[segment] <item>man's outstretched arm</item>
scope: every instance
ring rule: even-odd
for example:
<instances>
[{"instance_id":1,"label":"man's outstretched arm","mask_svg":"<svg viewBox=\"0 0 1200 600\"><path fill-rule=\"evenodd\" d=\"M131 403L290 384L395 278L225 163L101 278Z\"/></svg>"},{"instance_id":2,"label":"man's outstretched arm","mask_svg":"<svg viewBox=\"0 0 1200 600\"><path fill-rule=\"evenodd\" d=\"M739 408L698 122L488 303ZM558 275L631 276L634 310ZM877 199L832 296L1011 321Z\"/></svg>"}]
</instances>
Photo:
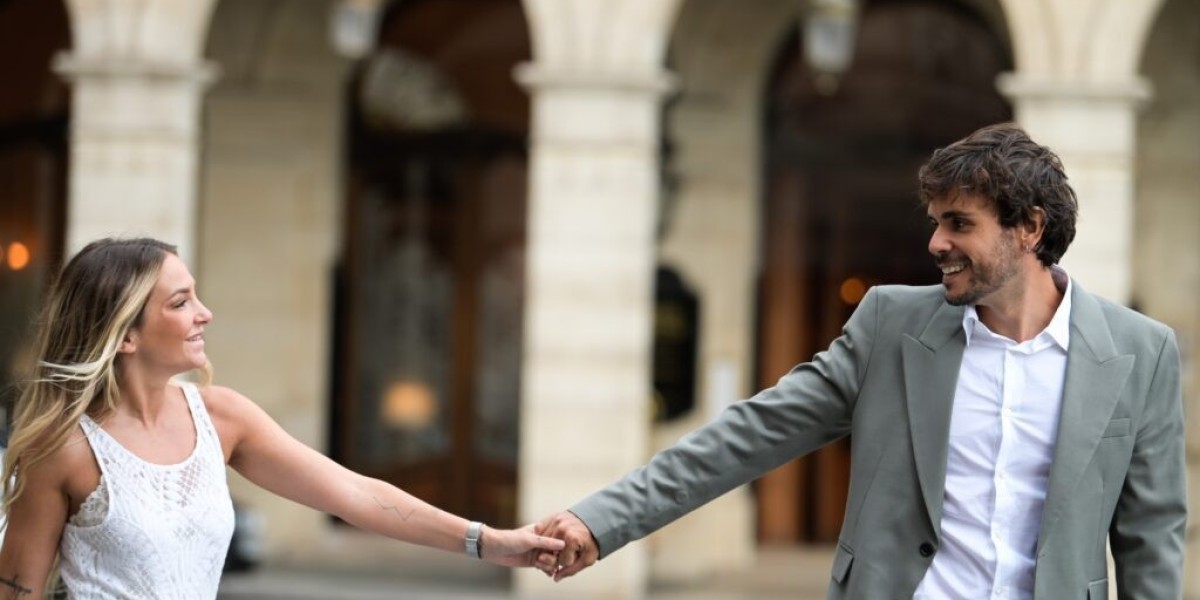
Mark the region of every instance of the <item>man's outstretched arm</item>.
<instances>
[{"instance_id":1,"label":"man's outstretched arm","mask_svg":"<svg viewBox=\"0 0 1200 600\"><path fill-rule=\"evenodd\" d=\"M658 529L728 491L848 433L855 403L875 339L879 293L870 291L843 330L843 334L810 362L797 366L772 387L743 402L732 404L717 419L655 455L649 462L562 513L549 517L540 524L545 535L566 540L566 547L551 566L545 553L538 564L558 579L571 576L628 543Z\"/></svg>"}]
</instances>

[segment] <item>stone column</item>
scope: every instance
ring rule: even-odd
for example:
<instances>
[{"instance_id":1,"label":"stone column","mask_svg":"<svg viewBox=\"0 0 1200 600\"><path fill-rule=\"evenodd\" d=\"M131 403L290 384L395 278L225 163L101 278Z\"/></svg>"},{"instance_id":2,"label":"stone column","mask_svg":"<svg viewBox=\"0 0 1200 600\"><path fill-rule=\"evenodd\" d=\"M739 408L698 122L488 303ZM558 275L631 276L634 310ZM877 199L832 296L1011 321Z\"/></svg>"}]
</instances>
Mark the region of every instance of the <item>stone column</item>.
<instances>
[{"instance_id":1,"label":"stone column","mask_svg":"<svg viewBox=\"0 0 1200 600\"><path fill-rule=\"evenodd\" d=\"M523 378L520 500L521 519L531 521L563 509L647 460L651 413L650 364L653 280L657 207L660 98L669 86L666 74L590 76L576 70L532 64L517 73L534 97L534 117L530 183L525 351ZM539 572L521 572L515 581L522 594L549 597L637 598L644 592L648 565L643 547L637 543L603 561L586 574L553 587Z\"/></svg>"},{"instance_id":2,"label":"stone column","mask_svg":"<svg viewBox=\"0 0 1200 600\"><path fill-rule=\"evenodd\" d=\"M1163 0L1135 0L1119 2L1093 2L1089 0L999 0L1009 21L1017 73L1000 77L999 88L1013 100L1016 118L1037 141L1052 148L1062 159L1081 205L1077 239L1064 257L1064 267L1091 291L1123 304L1131 301L1133 189L1136 109L1150 94L1149 86L1138 74L1139 58L1150 28Z\"/></svg>"},{"instance_id":3,"label":"stone column","mask_svg":"<svg viewBox=\"0 0 1200 600\"><path fill-rule=\"evenodd\" d=\"M1000 90L1013 100L1016 118L1036 141L1051 148L1060 156L1079 201L1080 212L1076 239L1064 257L1063 266L1090 291L1120 303L1131 301L1134 170L1137 107L1150 97L1150 87L1139 78L1107 82L1073 81L1068 78L1043 78L1009 74L999 79Z\"/></svg>"},{"instance_id":4,"label":"stone column","mask_svg":"<svg viewBox=\"0 0 1200 600\"><path fill-rule=\"evenodd\" d=\"M199 109L205 87L213 78L216 69L199 57L213 0L161 3L123 0L100 3L69 1L74 37L74 51L57 59L55 68L72 83L71 143L66 234L68 252L74 252L91 240L105 235L150 235L177 244L186 261L194 257Z\"/></svg>"},{"instance_id":5,"label":"stone column","mask_svg":"<svg viewBox=\"0 0 1200 600\"><path fill-rule=\"evenodd\" d=\"M534 62L519 67L515 76L531 93L532 109L527 266L519 474L519 519L530 522L562 510L648 459L651 412L651 343L653 278L656 255L655 227L658 209L661 100L672 84L662 65L669 31L681 0L524 0L535 54ZM520 597L634 599L644 596L649 568L644 546L634 543L575 578L555 585L535 570L520 570L513 579Z\"/></svg>"}]
</instances>

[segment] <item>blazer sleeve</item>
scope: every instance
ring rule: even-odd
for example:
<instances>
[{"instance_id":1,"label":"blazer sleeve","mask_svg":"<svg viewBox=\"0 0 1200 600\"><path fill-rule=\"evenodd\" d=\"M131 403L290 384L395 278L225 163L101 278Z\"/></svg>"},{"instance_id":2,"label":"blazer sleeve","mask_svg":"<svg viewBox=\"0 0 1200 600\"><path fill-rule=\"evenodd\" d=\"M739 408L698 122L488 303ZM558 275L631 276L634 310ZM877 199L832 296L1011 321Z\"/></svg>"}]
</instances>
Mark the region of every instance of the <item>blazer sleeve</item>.
<instances>
[{"instance_id":1,"label":"blazer sleeve","mask_svg":"<svg viewBox=\"0 0 1200 600\"><path fill-rule=\"evenodd\" d=\"M1138 427L1130 464L1110 528L1110 542L1116 568L1118 596L1123 599L1155 600L1182 597L1183 551L1187 510L1184 417L1180 384L1180 363L1175 337L1169 330L1161 347L1148 393L1142 418Z\"/></svg>"},{"instance_id":2,"label":"blazer sleeve","mask_svg":"<svg viewBox=\"0 0 1200 600\"><path fill-rule=\"evenodd\" d=\"M849 433L854 405L872 350L878 318L879 293L872 288L844 327L841 336L810 362L797 365L774 386L725 409L713 422L691 433L672 446L659 452L647 463L569 509L585 523L597 541L601 559L630 542L642 538L713 499L795 458Z\"/></svg>"}]
</instances>

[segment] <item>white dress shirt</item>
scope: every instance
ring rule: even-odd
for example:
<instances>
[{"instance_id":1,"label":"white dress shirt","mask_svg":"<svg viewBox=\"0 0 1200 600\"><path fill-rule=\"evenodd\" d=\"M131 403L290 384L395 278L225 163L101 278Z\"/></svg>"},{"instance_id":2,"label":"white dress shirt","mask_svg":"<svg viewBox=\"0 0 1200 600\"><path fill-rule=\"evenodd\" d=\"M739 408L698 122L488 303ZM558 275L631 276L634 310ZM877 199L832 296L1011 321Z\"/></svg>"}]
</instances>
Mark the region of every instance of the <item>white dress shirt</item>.
<instances>
[{"instance_id":1,"label":"white dress shirt","mask_svg":"<svg viewBox=\"0 0 1200 600\"><path fill-rule=\"evenodd\" d=\"M1036 550L1051 465L1055 448L1069 342L1071 280L1056 266L1054 276L1064 297L1047 327L1034 338L1021 343L991 332L980 320L974 306L967 307L963 320L966 343L952 407L941 531L941 545L913 600L1028 600L1033 598Z\"/></svg>"}]
</instances>

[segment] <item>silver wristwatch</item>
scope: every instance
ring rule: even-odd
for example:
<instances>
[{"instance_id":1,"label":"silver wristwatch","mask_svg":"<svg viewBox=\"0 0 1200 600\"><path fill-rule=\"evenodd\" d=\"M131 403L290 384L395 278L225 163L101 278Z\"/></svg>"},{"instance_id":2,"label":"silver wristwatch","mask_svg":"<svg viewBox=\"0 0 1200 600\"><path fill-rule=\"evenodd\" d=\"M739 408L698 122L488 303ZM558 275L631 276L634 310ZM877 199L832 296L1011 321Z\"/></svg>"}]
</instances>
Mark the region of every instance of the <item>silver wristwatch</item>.
<instances>
[{"instance_id":1,"label":"silver wristwatch","mask_svg":"<svg viewBox=\"0 0 1200 600\"><path fill-rule=\"evenodd\" d=\"M473 558L482 559L482 546L481 541L482 529L483 523L477 522L469 522L465 537L465 551L467 556Z\"/></svg>"}]
</instances>

